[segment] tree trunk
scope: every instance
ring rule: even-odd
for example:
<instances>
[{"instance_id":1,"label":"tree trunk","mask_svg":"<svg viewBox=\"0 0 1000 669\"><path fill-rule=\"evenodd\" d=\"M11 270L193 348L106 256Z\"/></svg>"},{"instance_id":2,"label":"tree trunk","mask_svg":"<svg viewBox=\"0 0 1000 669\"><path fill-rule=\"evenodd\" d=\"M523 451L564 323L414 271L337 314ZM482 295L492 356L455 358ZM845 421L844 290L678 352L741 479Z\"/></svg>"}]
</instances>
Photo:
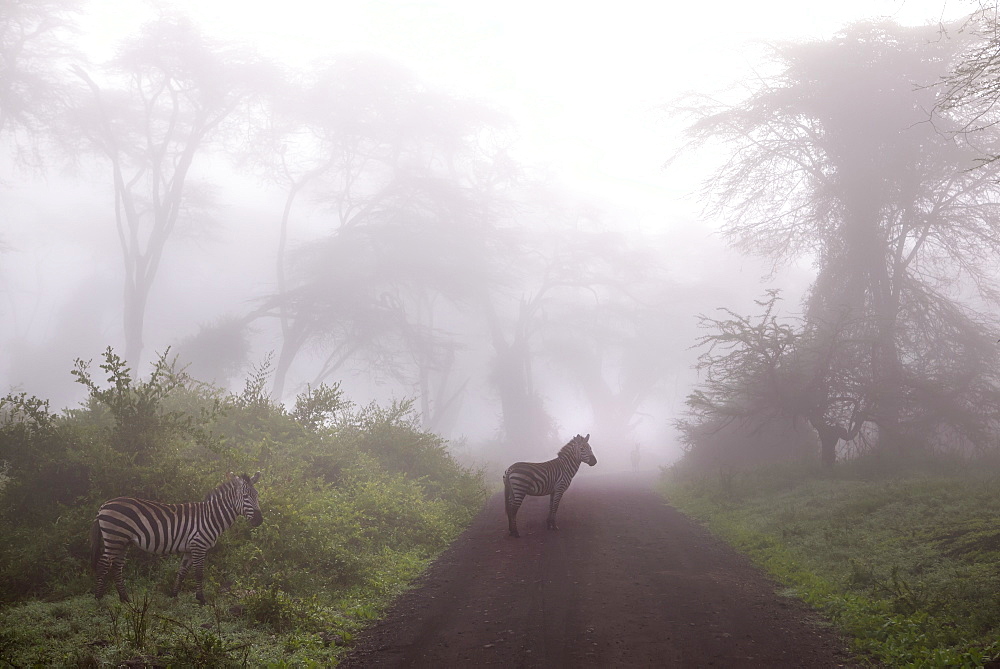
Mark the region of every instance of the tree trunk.
<instances>
[{"instance_id":1,"label":"tree trunk","mask_svg":"<svg viewBox=\"0 0 1000 669\"><path fill-rule=\"evenodd\" d=\"M523 445L542 442L552 435L553 428L551 419L532 387L529 345L524 334L529 316L529 308L522 303L513 341L509 343L503 332L488 295L485 300L486 313L490 328L493 346L496 353L493 372L493 381L498 391L501 404L501 427L504 439L509 444Z\"/></svg>"},{"instance_id":2,"label":"tree trunk","mask_svg":"<svg viewBox=\"0 0 1000 669\"><path fill-rule=\"evenodd\" d=\"M839 438L834 434L827 431L820 433L821 449L820 459L823 466L829 468L834 466L836 462L837 452L837 446L839 442Z\"/></svg>"}]
</instances>

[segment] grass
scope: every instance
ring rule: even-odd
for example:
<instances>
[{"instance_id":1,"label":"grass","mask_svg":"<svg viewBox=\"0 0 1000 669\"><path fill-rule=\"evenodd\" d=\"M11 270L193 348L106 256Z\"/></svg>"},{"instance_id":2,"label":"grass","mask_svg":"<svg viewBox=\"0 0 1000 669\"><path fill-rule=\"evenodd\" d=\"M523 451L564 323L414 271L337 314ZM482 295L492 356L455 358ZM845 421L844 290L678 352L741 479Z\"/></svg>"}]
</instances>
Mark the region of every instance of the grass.
<instances>
[{"instance_id":1,"label":"grass","mask_svg":"<svg viewBox=\"0 0 1000 669\"><path fill-rule=\"evenodd\" d=\"M386 555L366 582L339 594L335 600L317 597L309 600L294 599L281 590L252 591L209 588L209 605L199 606L189 590L174 599L165 594L162 584L130 578L131 604L122 604L113 592L99 602L88 594L52 602L32 601L0 610L0 667L42 666L47 667L111 667L129 663L154 667L208 666L217 667L333 667L357 631L378 617L386 607L426 565L429 559L412 552Z\"/></svg>"},{"instance_id":2,"label":"grass","mask_svg":"<svg viewBox=\"0 0 1000 669\"><path fill-rule=\"evenodd\" d=\"M773 468L714 477L666 476L663 485L668 501L752 558L794 594L825 613L852 640L857 651L870 662L896 667L981 667L1000 656L1000 501L1000 469L941 460L888 468L882 460L841 464L831 472L803 466Z\"/></svg>"}]
</instances>

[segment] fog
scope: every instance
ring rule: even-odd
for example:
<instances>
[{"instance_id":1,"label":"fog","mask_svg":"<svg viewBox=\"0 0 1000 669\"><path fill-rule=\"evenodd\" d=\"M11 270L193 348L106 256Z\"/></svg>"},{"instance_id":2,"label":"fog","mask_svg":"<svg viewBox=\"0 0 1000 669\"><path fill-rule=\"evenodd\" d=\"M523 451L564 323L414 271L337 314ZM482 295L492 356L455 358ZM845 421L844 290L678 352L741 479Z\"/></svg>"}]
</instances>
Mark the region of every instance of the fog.
<instances>
[{"instance_id":1,"label":"fog","mask_svg":"<svg viewBox=\"0 0 1000 669\"><path fill-rule=\"evenodd\" d=\"M670 110L693 93L735 102L776 70L769 44L825 40L863 18L919 25L954 19L974 9L961 3L858 0L838 3L775 2L669 5L514 2L484 9L471 2L250 3L221 0L150 3L97 0L36 4L75 25L41 46L12 95L53 85L60 98L26 97L22 108L2 96L4 153L0 168L0 347L0 388L49 398L55 408L74 407L86 394L69 373L76 359L98 361L110 345L142 376L164 351L198 379L238 391L250 375L265 374L276 401L290 402L310 385L340 383L355 404L411 399L425 426L477 459L548 458L575 433L588 434L603 465L623 469L640 443L644 468L673 462L682 454L676 422L697 382L699 316L723 308L750 314L766 288L779 288L792 315L816 278L818 258L808 253L781 261L742 253L723 233L726 212L706 206L698 191L726 157L718 147L682 151L689 119ZM169 90L180 106L163 106ZM174 70L168 86L157 71Z\"/></svg>"}]
</instances>

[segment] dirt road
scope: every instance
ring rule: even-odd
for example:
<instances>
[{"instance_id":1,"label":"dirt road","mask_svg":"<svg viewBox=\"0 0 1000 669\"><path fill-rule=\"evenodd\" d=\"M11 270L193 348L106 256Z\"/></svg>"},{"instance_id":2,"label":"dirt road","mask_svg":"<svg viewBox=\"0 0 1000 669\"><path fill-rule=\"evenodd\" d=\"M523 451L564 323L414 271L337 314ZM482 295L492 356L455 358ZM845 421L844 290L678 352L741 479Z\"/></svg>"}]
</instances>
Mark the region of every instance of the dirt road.
<instances>
[{"instance_id":1,"label":"dirt road","mask_svg":"<svg viewBox=\"0 0 1000 669\"><path fill-rule=\"evenodd\" d=\"M651 487L652 476L601 473L585 469L575 479L559 510L559 531L546 531L547 498L528 498L518 516L521 539L508 538L501 494L493 497L468 530L429 569L415 589L402 596L384 619L359 636L342 666L349 667L759 667L798 668L852 666L851 658L840 639L800 602L776 594L776 585L738 554L666 504Z\"/></svg>"}]
</instances>

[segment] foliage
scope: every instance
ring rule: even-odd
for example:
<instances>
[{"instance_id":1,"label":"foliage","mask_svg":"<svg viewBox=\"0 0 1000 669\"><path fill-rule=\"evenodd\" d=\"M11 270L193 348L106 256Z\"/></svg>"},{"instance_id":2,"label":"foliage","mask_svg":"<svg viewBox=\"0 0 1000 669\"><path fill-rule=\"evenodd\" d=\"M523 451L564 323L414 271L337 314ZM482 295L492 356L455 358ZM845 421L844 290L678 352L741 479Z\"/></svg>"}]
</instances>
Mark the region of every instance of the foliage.
<instances>
[{"instance_id":1,"label":"foliage","mask_svg":"<svg viewBox=\"0 0 1000 669\"><path fill-rule=\"evenodd\" d=\"M166 400L177 391L190 386L192 380L183 373L176 371L174 364L166 359L169 350L158 357L148 380L134 380L126 362L109 347L104 354L105 362L99 366L108 374L107 387L102 387L90 376L89 361L77 359L72 373L78 382L88 388L90 401L106 408L113 418L112 445L119 453L136 456L141 463L161 446L155 440L168 440L179 436L204 437L204 433L197 428L209 420L209 415L193 416L180 411L172 411L165 408Z\"/></svg>"},{"instance_id":2,"label":"foliage","mask_svg":"<svg viewBox=\"0 0 1000 669\"><path fill-rule=\"evenodd\" d=\"M333 385L321 384L317 387L307 386L307 390L296 398L292 414L293 418L308 429L315 431L325 427L329 427L340 412L350 405L345 399L339 383Z\"/></svg>"},{"instance_id":3,"label":"foliage","mask_svg":"<svg viewBox=\"0 0 1000 669\"><path fill-rule=\"evenodd\" d=\"M753 558L795 594L821 610L854 639L857 648L887 666L978 667L1000 656L1000 606L995 595L1000 588L1000 536L994 525L1000 506L993 491L1000 476L997 462L937 458L924 461L890 461L870 455L831 471L800 465L734 472L719 478L676 476L664 483L668 500Z\"/></svg>"},{"instance_id":4,"label":"foliage","mask_svg":"<svg viewBox=\"0 0 1000 669\"><path fill-rule=\"evenodd\" d=\"M106 384L92 378L88 365L78 362L75 373L91 394L80 408L54 415L45 401L22 394L0 398L0 456L8 479L0 495L0 599L0 663L54 665L120 663L143 657L147 663L220 666L329 664L358 627L376 613L454 537L479 509L484 498L482 476L459 467L440 438L420 431L409 402L358 408L345 398L337 385L307 389L291 411L271 402L266 391L268 363L252 374L241 394L227 394L191 380L160 357L147 378L133 378L121 358L109 349L101 366L108 375ZM179 562L175 556L161 558L132 550L125 572L135 604L120 604L111 596L95 603L87 542L94 512L107 497L130 494L167 501L199 500L230 471L264 471L259 487L265 523L252 531L242 520L224 534L209 558L206 573L210 607L198 608L187 590L176 599L166 598Z\"/></svg>"}]
</instances>

